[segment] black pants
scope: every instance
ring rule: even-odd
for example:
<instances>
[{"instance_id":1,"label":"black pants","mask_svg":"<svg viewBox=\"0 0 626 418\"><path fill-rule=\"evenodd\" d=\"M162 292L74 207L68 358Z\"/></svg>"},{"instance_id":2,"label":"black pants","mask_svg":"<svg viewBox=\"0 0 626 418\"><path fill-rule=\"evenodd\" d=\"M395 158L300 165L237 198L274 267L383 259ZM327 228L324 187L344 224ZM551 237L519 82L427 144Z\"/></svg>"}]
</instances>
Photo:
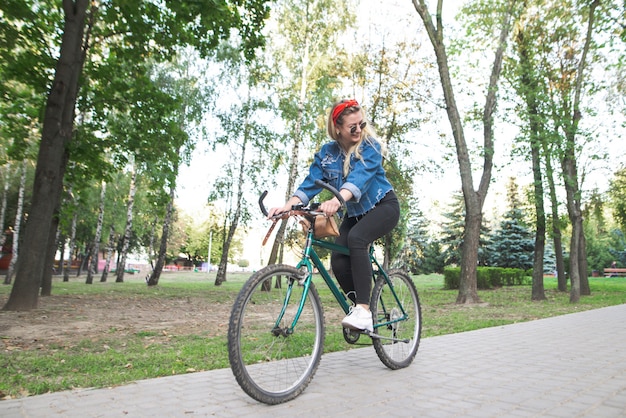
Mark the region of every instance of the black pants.
<instances>
[{"instance_id":1,"label":"black pants","mask_svg":"<svg viewBox=\"0 0 626 418\"><path fill-rule=\"evenodd\" d=\"M394 191L390 191L374 208L361 217L346 217L339 228L340 235L336 239L336 243L348 247L350 251L350 256L333 252L331 256L331 267L341 287L349 298L359 304L369 304L372 284L372 266L369 260L369 245L374 241L390 232L398 223L400 214L399 203Z\"/></svg>"}]
</instances>

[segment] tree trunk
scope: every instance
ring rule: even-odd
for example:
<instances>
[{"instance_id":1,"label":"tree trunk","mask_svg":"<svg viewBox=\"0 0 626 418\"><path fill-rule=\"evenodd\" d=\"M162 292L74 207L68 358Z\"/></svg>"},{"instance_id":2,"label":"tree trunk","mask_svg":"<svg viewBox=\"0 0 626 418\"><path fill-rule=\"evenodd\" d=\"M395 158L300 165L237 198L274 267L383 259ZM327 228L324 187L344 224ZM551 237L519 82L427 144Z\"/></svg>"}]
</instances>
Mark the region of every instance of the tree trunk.
<instances>
[{"instance_id":1,"label":"tree trunk","mask_svg":"<svg viewBox=\"0 0 626 418\"><path fill-rule=\"evenodd\" d=\"M578 132L578 125L582 116L580 108L580 99L582 92L586 59L592 38L595 11L601 0L595 0L590 4L586 37L581 56L578 65L575 83L574 96L570 118L564 125L565 135L565 143L562 161L563 174L566 191L568 212L572 226L572 233L570 249L570 275L571 279L570 302L575 303L579 301L581 293L581 260L585 260L582 265L586 265L586 254L581 205L581 191L579 187L576 160L576 136ZM585 271L583 281L588 279Z\"/></svg>"},{"instance_id":2,"label":"tree trunk","mask_svg":"<svg viewBox=\"0 0 626 418\"><path fill-rule=\"evenodd\" d=\"M521 29L517 34L516 39L520 60L521 70L520 80L528 118L532 168L534 183L534 201L536 213L536 225L532 282L531 300L537 301L546 299L545 294L543 276L546 226L544 202L544 194L540 153L542 142L542 130L541 115L535 88L538 84L535 78L534 66L529 53L526 35Z\"/></svg>"},{"instance_id":3,"label":"tree trunk","mask_svg":"<svg viewBox=\"0 0 626 418\"><path fill-rule=\"evenodd\" d=\"M121 248L119 261L116 268L116 282L123 282L126 265L127 254L130 246L130 242L132 230L134 199L136 191L136 184L137 170L133 163L133 170L131 176L129 195L127 203L127 214L125 232L123 238L123 243Z\"/></svg>"},{"instance_id":4,"label":"tree trunk","mask_svg":"<svg viewBox=\"0 0 626 418\"><path fill-rule=\"evenodd\" d=\"M87 276L86 280L86 284L93 284L93 276L97 270L98 255L99 251L99 246L101 238L103 223L105 205L106 191L106 182L102 181L102 185L100 199L100 204L97 223L96 227L96 231L93 243L93 248L92 255L90 259L90 264L88 268Z\"/></svg>"},{"instance_id":5,"label":"tree trunk","mask_svg":"<svg viewBox=\"0 0 626 418\"><path fill-rule=\"evenodd\" d=\"M300 139L302 113L303 105L299 106L299 107L296 125L296 138L292 147L292 151L290 160L289 171L285 200L288 200L293 194L295 186L295 182L298 172L297 168L299 159ZM288 223L288 219L284 219L280 221L280 225L276 234L270 254L268 262L268 265L276 264L277 259L283 260L284 240L285 233ZM277 276L273 287L278 288L282 287L281 277ZM268 291L272 288L272 283L264 283L262 289L263 290Z\"/></svg>"},{"instance_id":6,"label":"tree trunk","mask_svg":"<svg viewBox=\"0 0 626 418\"><path fill-rule=\"evenodd\" d=\"M387 234L383 237L384 247L383 270L388 270L390 269L391 259L391 255L389 250L392 246L393 245L392 238L392 234L391 233Z\"/></svg>"},{"instance_id":7,"label":"tree trunk","mask_svg":"<svg viewBox=\"0 0 626 418\"><path fill-rule=\"evenodd\" d=\"M111 225L110 230L107 247L107 251L105 259L105 263L100 281L101 282L106 282L107 280L109 270L114 250L115 240L115 234L113 225Z\"/></svg>"},{"instance_id":8,"label":"tree trunk","mask_svg":"<svg viewBox=\"0 0 626 418\"><path fill-rule=\"evenodd\" d=\"M153 270L155 267L154 259L155 261L159 255L155 253L154 246L155 242L156 226L158 221L158 217L156 214L154 220L151 226L149 245L148 252L148 256L151 270Z\"/></svg>"},{"instance_id":9,"label":"tree trunk","mask_svg":"<svg viewBox=\"0 0 626 418\"><path fill-rule=\"evenodd\" d=\"M567 279L565 275L565 264L564 259L561 233L560 216L558 210L558 201L556 192L556 188L554 180L554 171L552 167L552 154L550 151L546 141L544 140L542 144L544 152L546 168L546 175L548 182L551 206L552 226L553 241L556 260L557 278L557 289L562 292L567 292Z\"/></svg>"},{"instance_id":10,"label":"tree trunk","mask_svg":"<svg viewBox=\"0 0 626 418\"><path fill-rule=\"evenodd\" d=\"M228 229L227 235L224 239L223 244L222 253L219 264L218 269L214 283L217 287L227 280L226 276L227 270L228 260L228 256L230 247L231 237L234 236L234 230L236 227L232 222Z\"/></svg>"},{"instance_id":11,"label":"tree trunk","mask_svg":"<svg viewBox=\"0 0 626 418\"><path fill-rule=\"evenodd\" d=\"M474 189L470 157L459 112L456 103L451 81L447 55L443 39L442 1L437 2L436 19L436 27L428 10L425 0L414 0L413 3L424 24L435 53L446 106L447 113L455 143L466 209L464 238L462 251L461 272L459 292L456 303L476 303L480 302L477 292L477 282L476 271L478 260L478 249L482 219L482 210L491 180L494 148L493 141L493 112L495 108L497 87L501 71L506 42L511 25L511 18L515 1L509 1L507 10L503 17L499 41L495 55L483 113L483 172L478 190Z\"/></svg>"},{"instance_id":12,"label":"tree trunk","mask_svg":"<svg viewBox=\"0 0 626 418\"><path fill-rule=\"evenodd\" d=\"M546 299L543 279L546 224L544 202L544 195L539 148L540 150L540 139L536 136L539 132L531 128L531 136L534 136L531 140L531 146L532 162L534 182L534 197L536 213L536 224L534 258L532 280L531 300L538 301Z\"/></svg>"},{"instance_id":13,"label":"tree trunk","mask_svg":"<svg viewBox=\"0 0 626 418\"><path fill-rule=\"evenodd\" d=\"M289 174L287 180L287 187L285 195L285 200L290 199L295 190L295 182L298 172L299 151L302 139L302 125L304 104L306 100L308 88L308 81L310 54L309 48L310 42L309 33L306 32L305 46L301 51L303 54L300 64L301 71L300 80L299 104L295 121L294 134L294 138L289 165ZM279 255L279 251L283 251L284 237L288 221L284 218L281 222L276 234L268 262L268 265L275 264ZM281 283L276 283L276 286L280 287Z\"/></svg>"},{"instance_id":14,"label":"tree trunk","mask_svg":"<svg viewBox=\"0 0 626 418\"><path fill-rule=\"evenodd\" d=\"M64 270L64 266L65 260L64 261L65 245L66 237L61 235L58 241L59 243L59 248L60 256L59 260L58 269L55 268L55 274L63 274Z\"/></svg>"},{"instance_id":15,"label":"tree trunk","mask_svg":"<svg viewBox=\"0 0 626 418\"><path fill-rule=\"evenodd\" d=\"M158 256L156 264L151 273L147 281L148 286L153 286L158 284L160 276L164 266L167 249L167 242L169 234L169 229L172 219L174 205L175 191L175 185L173 182L170 186L170 199L167 206L162 232Z\"/></svg>"},{"instance_id":16,"label":"tree trunk","mask_svg":"<svg viewBox=\"0 0 626 418\"><path fill-rule=\"evenodd\" d=\"M568 213L572 228L570 243L570 249L569 270L571 287L570 292L570 302L577 303L580 299L580 262L584 248L582 248L581 236L584 235L582 214L580 202L580 194L575 157L575 130L570 127L567 134L563 160L562 161L562 167L565 186Z\"/></svg>"},{"instance_id":17,"label":"tree trunk","mask_svg":"<svg viewBox=\"0 0 626 418\"><path fill-rule=\"evenodd\" d=\"M54 78L48 97L44 117L43 125L28 221L25 228L22 254L17 265L17 276L8 300L3 310L29 310L37 308L38 304L39 289L41 284L46 251L49 240L50 226L55 209L59 201L61 187L67 160L65 156L67 147L72 137L74 113L80 75L84 64L83 38L87 11L91 3L87 0L63 0L65 20L61 46Z\"/></svg>"},{"instance_id":18,"label":"tree trunk","mask_svg":"<svg viewBox=\"0 0 626 418\"><path fill-rule=\"evenodd\" d=\"M51 296L52 292L52 276L54 268L54 264L56 253L58 247L59 227L58 229L59 223L60 201L59 205L56 209L50 225L49 240L44 262L44 269L42 274L41 291L41 296Z\"/></svg>"},{"instance_id":19,"label":"tree trunk","mask_svg":"<svg viewBox=\"0 0 626 418\"><path fill-rule=\"evenodd\" d=\"M4 166L5 169L4 178L3 190L0 207L0 249L4 246L6 238L5 230L4 229L7 205L8 193L10 181L10 163L6 163Z\"/></svg>"},{"instance_id":20,"label":"tree trunk","mask_svg":"<svg viewBox=\"0 0 626 418\"><path fill-rule=\"evenodd\" d=\"M231 242L234 237L241 215L241 204L243 197L243 188L245 176L246 152L247 151L248 137L250 134L247 124L244 128L243 137L243 142L241 146L241 153L239 163L239 174L237 188L235 192L236 196L235 210L231 220L227 235L224 240L222 251L222 255L216 276L215 285L218 286L222 284L226 279L226 269L228 262L228 256Z\"/></svg>"},{"instance_id":21,"label":"tree trunk","mask_svg":"<svg viewBox=\"0 0 626 418\"><path fill-rule=\"evenodd\" d=\"M19 254L19 244L20 232L22 221L22 217L24 206L24 195L26 179L27 160L25 158L22 162L21 171L20 182L18 194L18 198L13 230L12 256L5 279L4 284L11 284Z\"/></svg>"},{"instance_id":22,"label":"tree trunk","mask_svg":"<svg viewBox=\"0 0 626 418\"><path fill-rule=\"evenodd\" d=\"M591 295L591 289L590 291L588 268L587 256L586 247L586 238L584 234L584 228L582 228L580 238L580 243L582 250L579 254L580 281L580 289L581 295L586 296Z\"/></svg>"},{"instance_id":23,"label":"tree trunk","mask_svg":"<svg viewBox=\"0 0 626 418\"><path fill-rule=\"evenodd\" d=\"M63 184L62 182L58 184L59 190L58 192L59 198L54 209L52 220L49 227L48 244L44 259L44 265L42 273L41 286L41 296L51 296L52 292L52 278L54 267L54 263L56 255L59 233L59 227L61 207L61 197L63 193ZM65 166L69 157L67 150L64 154L64 161L63 166Z\"/></svg>"},{"instance_id":24,"label":"tree trunk","mask_svg":"<svg viewBox=\"0 0 626 418\"><path fill-rule=\"evenodd\" d=\"M569 264L571 288L570 291L570 302L577 303L580 299L581 294L580 291L580 268L579 261L581 241L580 238L582 226L582 218L574 216L572 226L572 236L570 242L570 260Z\"/></svg>"},{"instance_id":25,"label":"tree trunk","mask_svg":"<svg viewBox=\"0 0 626 418\"><path fill-rule=\"evenodd\" d=\"M75 242L77 226L77 219L78 215L77 210L74 206L74 213L72 219L70 234L70 240L68 252L68 258L66 267L64 269L64 276L63 281L68 282L74 255L75 249Z\"/></svg>"},{"instance_id":26,"label":"tree trunk","mask_svg":"<svg viewBox=\"0 0 626 418\"><path fill-rule=\"evenodd\" d=\"M456 301L457 304L472 304L481 302L477 292L477 267L479 240L482 221L482 213L471 215L477 211L475 210L466 209L464 237L461 246L461 278L459 286L459 291ZM474 263L463 262L466 260L475 260Z\"/></svg>"},{"instance_id":27,"label":"tree trunk","mask_svg":"<svg viewBox=\"0 0 626 418\"><path fill-rule=\"evenodd\" d=\"M88 265L88 260L90 259L92 247L89 243L85 248L84 252L81 253L80 262L80 263L77 270L76 277L78 277L81 275L82 271L86 270Z\"/></svg>"},{"instance_id":28,"label":"tree trunk","mask_svg":"<svg viewBox=\"0 0 626 418\"><path fill-rule=\"evenodd\" d=\"M285 200L288 200L293 195L295 186L295 180L298 174L297 165L298 167L300 143L298 134L297 134L293 144L292 149L289 166L289 174L287 180L287 189L285 195ZM279 227L276 233L275 237L268 261L268 265L275 264L279 254L279 250L282 251L285 232L289 221L285 219L280 221ZM301 118L299 110L297 119ZM297 132L300 132L299 128L295 128Z\"/></svg>"}]
</instances>

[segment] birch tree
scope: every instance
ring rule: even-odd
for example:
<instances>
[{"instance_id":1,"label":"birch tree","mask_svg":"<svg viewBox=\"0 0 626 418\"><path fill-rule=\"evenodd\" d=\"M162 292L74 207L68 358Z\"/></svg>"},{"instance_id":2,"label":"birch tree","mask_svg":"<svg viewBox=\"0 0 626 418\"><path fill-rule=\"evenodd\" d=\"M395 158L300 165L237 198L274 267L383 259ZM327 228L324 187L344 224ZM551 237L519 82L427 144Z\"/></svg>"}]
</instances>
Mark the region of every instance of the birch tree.
<instances>
[{"instance_id":1,"label":"birch tree","mask_svg":"<svg viewBox=\"0 0 626 418\"><path fill-rule=\"evenodd\" d=\"M7 205L8 194L10 183L10 165L6 162L2 167L1 173L2 173L1 177L3 182L2 194L0 198L0 248L4 247L6 236L4 227L5 221Z\"/></svg>"},{"instance_id":2,"label":"birch tree","mask_svg":"<svg viewBox=\"0 0 626 418\"><path fill-rule=\"evenodd\" d=\"M106 193L106 184L107 184L104 180L101 185L101 190L99 206L98 213L98 218L96 228L96 232L93 240L92 247L90 262L88 269L86 281L87 284L93 284L93 276L96 272L98 264L98 259L99 249L104 220L104 216Z\"/></svg>"},{"instance_id":3,"label":"birch tree","mask_svg":"<svg viewBox=\"0 0 626 418\"><path fill-rule=\"evenodd\" d=\"M27 160L23 160L20 169L20 178L18 196L17 207L13 229L12 240L12 256L4 283L7 284L11 284L13 276L15 273L15 268L19 255L19 249L20 235L24 206L24 196L26 184L26 180Z\"/></svg>"},{"instance_id":4,"label":"birch tree","mask_svg":"<svg viewBox=\"0 0 626 418\"><path fill-rule=\"evenodd\" d=\"M106 282L107 280L114 251L115 242L115 230L113 225L110 225L109 232L106 249L105 263L101 275L100 282Z\"/></svg>"},{"instance_id":5,"label":"birch tree","mask_svg":"<svg viewBox=\"0 0 626 418\"><path fill-rule=\"evenodd\" d=\"M167 159L160 158L168 163L164 165L158 164L158 173L166 175L162 182L169 186L168 200L166 206L164 219L161 231L161 237L156 264L147 280L148 285L157 285L165 262L169 233L174 214L174 202L177 176L181 165L189 162L189 157L201 133L200 125L204 111L208 111L213 108L209 105L213 99L214 89L207 87L208 81L201 76L203 71L199 64L193 65L194 61L198 60L198 55L189 51L186 55L183 50L172 64L157 69L154 81L158 88L172 98L168 106L164 106L160 120L162 127L161 131L168 137L168 141L173 152Z\"/></svg>"},{"instance_id":6,"label":"birch tree","mask_svg":"<svg viewBox=\"0 0 626 418\"><path fill-rule=\"evenodd\" d=\"M336 88L340 86L340 77L350 78L348 57L339 43L340 36L354 25L355 13L348 8L347 3L328 0L306 0L290 1L282 0L277 2L276 13L277 32L269 49L276 69L276 89L280 98L279 108L282 119L286 126L289 155L286 159L287 181L285 192L285 200L289 199L295 190L296 181L304 167L312 156L312 151L325 137L325 115L335 99L333 95ZM275 263L282 249L288 220L283 220L278 228L267 264ZM312 138L311 143L306 138Z\"/></svg>"},{"instance_id":7,"label":"birch tree","mask_svg":"<svg viewBox=\"0 0 626 418\"><path fill-rule=\"evenodd\" d=\"M134 161L132 167L130 174L131 180L128 195L126 202L126 219L124 231L121 240L120 252L118 261L116 267L116 282L123 282L126 265L126 261L131 240L133 221L133 211L135 200L135 196L137 189L137 171Z\"/></svg>"},{"instance_id":8,"label":"birch tree","mask_svg":"<svg viewBox=\"0 0 626 418\"><path fill-rule=\"evenodd\" d=\"M422 105L424 98L429 97L435 84L425 71L431 66L424 59L416 58L422 45L417 40L401 38L393 43L387 41L383 33L379 38L369 44L359 48L360 52L351 57L354 88L364 92L362 102L366 108L368 118L376 130L379 140L386 144L388 151L384 161L384 167L395 192L399 198L401 210L401 218L394 230L381 239L385 255L384 264L386 268L397 258L404 244L408 226L413 209L418 205L418 200L414 193L414 179L418 172L427 168L432 162L429 157L417 158L413 150L430 146L421 136L414 133L421 128L421 123L430 117L429 111Z\"/></svg>"},{"instance_id":9,"label":"birch tree","mask_svg":"<svg viewBox=\"0 0 626 418\"><path fill-rule=\"evenodd\" d=\"M218 197L225 202L225 216L222 252L214 285L219 285L226 280L226 271L230 255L231 246L240 223L245 226L250 218L250 206L245 198L247 190L256 191L262 183L271 183L271 179L276 170L276 165L273 161L274 155L273 146L277 136L271 129L262 122L264 110L272 107L267 101L265 85L263 79L268 69L252 64L239 66L239 70L234 72L226 69L229 74L237 74L231 79L235 88L233 92L238 99L227 111L216 113L223 131L216 141L216 145L228 146L230 156L225 168L225 175L217 181L223 186L213 186L211 201Z\"/></svg>"}]
</instances>

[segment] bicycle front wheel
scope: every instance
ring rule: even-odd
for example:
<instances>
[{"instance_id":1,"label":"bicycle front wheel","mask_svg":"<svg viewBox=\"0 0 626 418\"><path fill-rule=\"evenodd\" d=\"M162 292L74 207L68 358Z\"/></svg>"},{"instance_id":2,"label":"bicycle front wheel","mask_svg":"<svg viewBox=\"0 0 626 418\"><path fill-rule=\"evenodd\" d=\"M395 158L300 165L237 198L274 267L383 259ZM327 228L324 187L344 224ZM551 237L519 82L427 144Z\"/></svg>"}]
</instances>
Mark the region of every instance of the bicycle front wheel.
<instances>
[{"instance_id":1,"label":"bicycle front wheel","mask_svg":"<svg viewBox=\"0 0 626 418\"><path fill-rule=\"evenodd\" d=\"M389 284L382 275L377 278L372 294L371 305L374 321L374 332L385 338L373 338L373 345L380 360L388 367L395 370L409 366L412 362L418 350L421 334L421 309L418 294L414 284L408 274L401 270L392 270L388 272Z\"/></svg>"},{"instance_id":2,"label":"bicycle front wheel","mask_svg":"<svg viewBox=\"0 0 626 418\"><path fill-rule=\"evenodd\" d=\"M322 306L317 292L312 282L306 295L298 280L302 275L295 267L283 265L271 265L260 270L249 278L241 290L234 304L229 322L228 341L229 359L232 371L241 388L250 396L258 401L268 404L276 404L288 401L296 397L307 387L318 367L323 350L324 328ZM298 316L294 327L294 319Z\"/></svg>"}]
</instances>

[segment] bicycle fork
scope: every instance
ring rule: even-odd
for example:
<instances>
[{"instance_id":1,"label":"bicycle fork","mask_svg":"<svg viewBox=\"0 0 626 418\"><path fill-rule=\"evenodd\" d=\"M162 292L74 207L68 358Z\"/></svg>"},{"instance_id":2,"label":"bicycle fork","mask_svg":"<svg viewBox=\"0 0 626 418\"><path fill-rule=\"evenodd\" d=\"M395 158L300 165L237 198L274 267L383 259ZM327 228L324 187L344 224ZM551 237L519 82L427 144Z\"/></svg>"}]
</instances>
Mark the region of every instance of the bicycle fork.
<instances>
[{"instance_id":1,"label":"bicycle fork","mask_svg":"<svg viewBox=\"0 0 626 418\"><path fill-rule=\"evenodd\" d=\"M311 280L306 280L306 277L301 278L295 277L289 277L288 282L288 287L283 301L283 305L272 330L272 334L277 337L280 336L286 337L293 334L297 323L303 310L309 291ZM304 286L301 298L294 318L290 326L281 327L281 323L285 314L291 298L294 285L300 285Z\"/></svg>"}]
</instances>

